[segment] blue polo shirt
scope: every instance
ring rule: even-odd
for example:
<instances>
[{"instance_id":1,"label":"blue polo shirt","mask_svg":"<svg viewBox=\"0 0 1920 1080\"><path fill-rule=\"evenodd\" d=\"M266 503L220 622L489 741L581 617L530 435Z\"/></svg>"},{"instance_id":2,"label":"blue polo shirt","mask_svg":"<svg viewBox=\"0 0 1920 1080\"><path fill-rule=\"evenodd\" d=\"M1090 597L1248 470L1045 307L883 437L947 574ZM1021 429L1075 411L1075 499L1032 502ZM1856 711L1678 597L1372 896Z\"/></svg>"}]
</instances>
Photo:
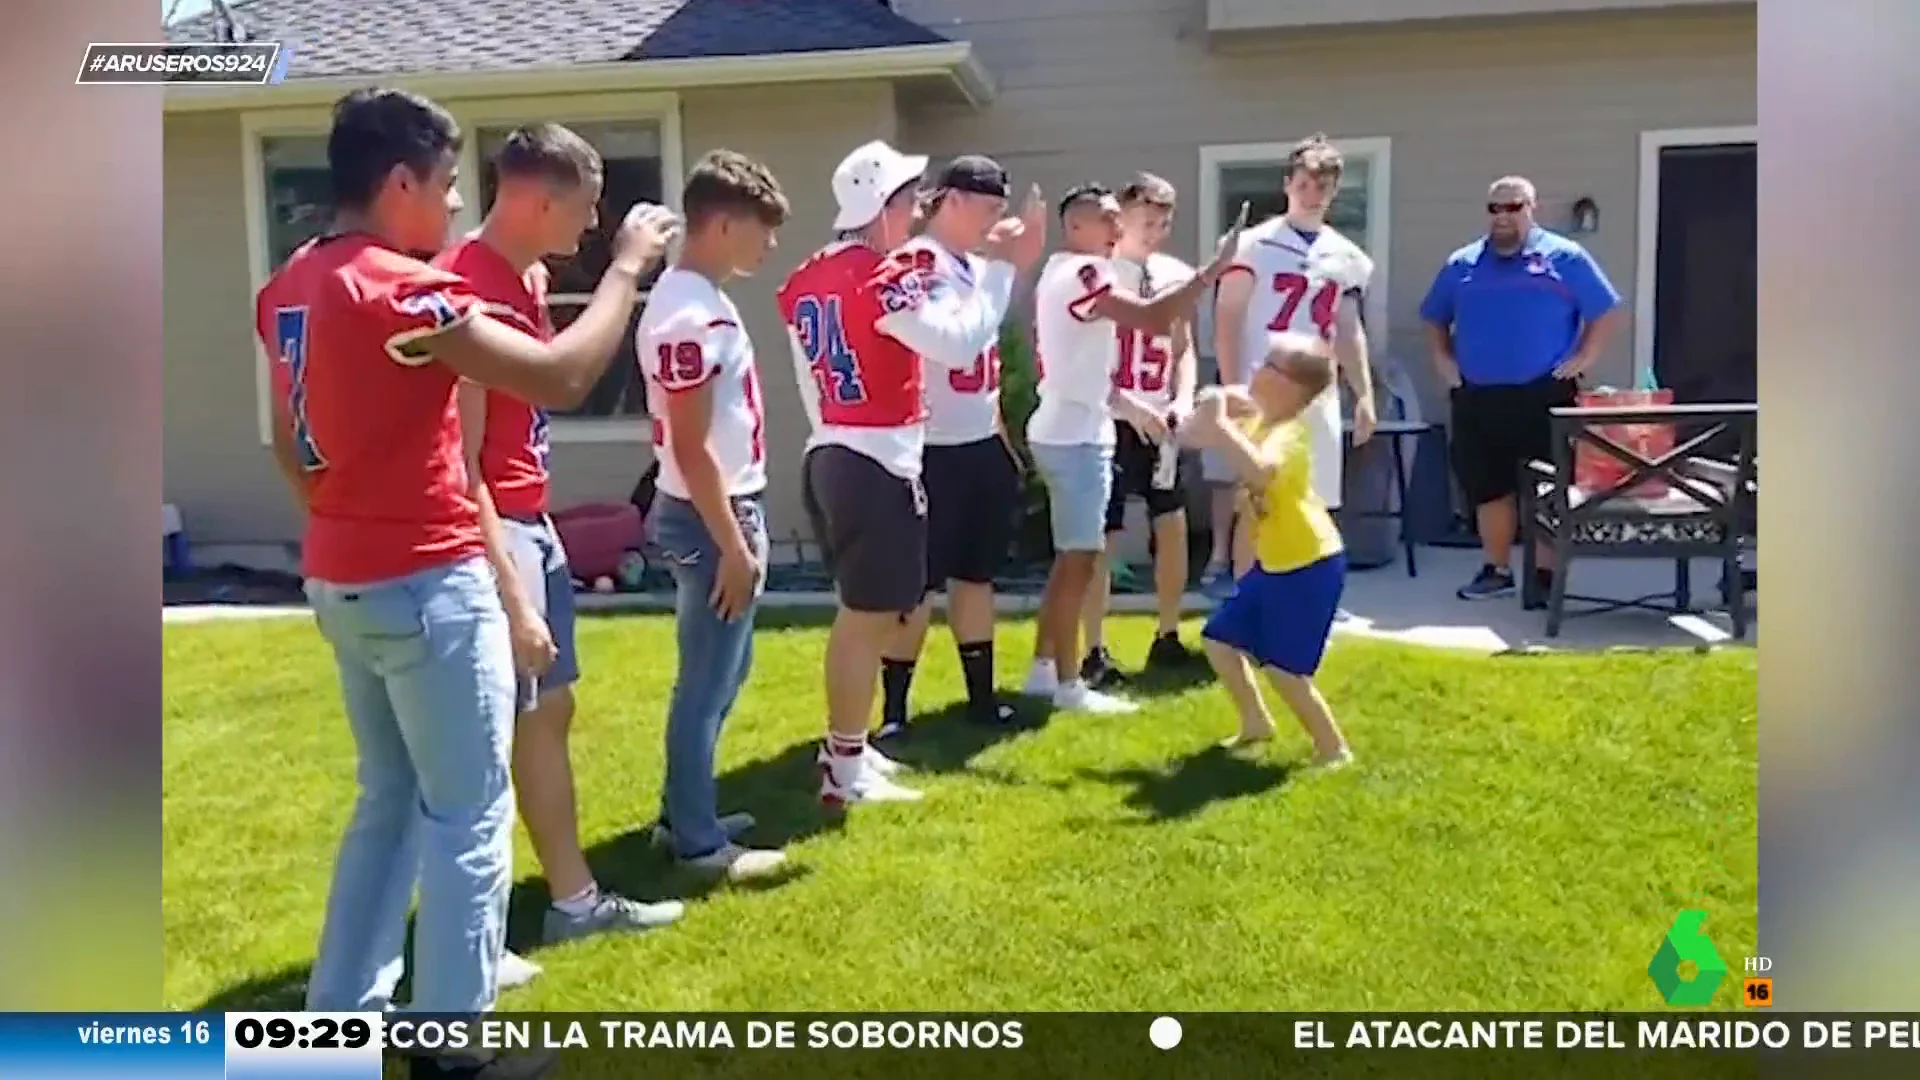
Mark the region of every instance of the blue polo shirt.
<instances>
[{"instance_id":1,"label":"blue polo shirt","mask_svg":"<svg viewBox=\"0 0 1920 1080\"><path fill-rule=\"evenodd\" d=\"M1542 379L1571 354L1584 326L1615 309L1622 300L1600 267L1581 244L1540 227L1533 228L1519 251L1510 256L1499 256L1484 237L1452 253L1437 274L1419 310L1422 320L1451 332L1462 381L1477 385L1519 385Z\"/></svg>"}]
</instances>

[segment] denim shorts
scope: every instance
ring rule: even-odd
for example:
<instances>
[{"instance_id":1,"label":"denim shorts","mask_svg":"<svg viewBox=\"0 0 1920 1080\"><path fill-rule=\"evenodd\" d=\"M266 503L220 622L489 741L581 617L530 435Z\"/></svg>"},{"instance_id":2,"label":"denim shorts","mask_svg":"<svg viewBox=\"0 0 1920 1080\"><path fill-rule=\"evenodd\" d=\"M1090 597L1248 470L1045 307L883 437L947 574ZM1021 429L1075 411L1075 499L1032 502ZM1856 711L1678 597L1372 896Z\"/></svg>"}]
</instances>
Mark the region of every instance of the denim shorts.
<instances>
[{"instance_id":1,"label":"denim shorts","mask_svg":"<svg viewBox=\"0 0 1920 1080\"><path fill-rule=\"evenodd\" d=\"M1111 493L1114 446L1109 444L1032 444L1029 448L1048 489L1050 522L1055 552L1104 551L1106 509Z\"/></svg>"},{"instance_id":2,"label":"denim shorts","mask_svg":"<svg viewBox=\"0 0 1920 1080\"><path fill-rule=\"evenodd\" d=\"M558 654L548 671L536 680L521 676L519 694L521 710L525 711L545 691L572 685L580 677L576 644L576 611L572 577L564 548L551 521L545 518L538 523L503 517L502 524L507 545L523 587L547 624Z\"/></svg>"}]
</instances>

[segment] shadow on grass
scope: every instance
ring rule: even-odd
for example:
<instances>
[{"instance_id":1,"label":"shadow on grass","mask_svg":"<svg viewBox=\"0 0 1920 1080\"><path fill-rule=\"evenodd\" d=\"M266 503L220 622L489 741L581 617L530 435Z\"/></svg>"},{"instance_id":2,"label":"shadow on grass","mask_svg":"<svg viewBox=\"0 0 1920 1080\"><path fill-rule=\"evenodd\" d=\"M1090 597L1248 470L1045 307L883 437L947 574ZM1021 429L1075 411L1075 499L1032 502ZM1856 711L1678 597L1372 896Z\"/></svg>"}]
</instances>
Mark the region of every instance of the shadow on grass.
<instances>
[{"instance_id":1,"label":"shadow on grass","mask_svg":"<svg viewBox=\"0 0 1920 1080\"><path fill-rule=\"evenodd\" d=\"M756 818L755 828L742 839L753 846L780 848L841 827L841 818L819 804L815 760L818 743L811 740L791 746L774 756L730 769L718 778L720 804L725 812L745 810ZM807 875L805 866L795 866L790 873L757 886L725 886L716 878L680 865L665 847L654 844L651 821L593 846L584 854L600 885L643 901L670 898L694 900L722 887L759 891L773 890ZM198 1008L211 1011L300 1010L312 967L308 962L238 983L209 996ZM542 923L550 900L547 880L537 875L518 881L511 890L507 946L525 957L539 952ZM407 1000L409 980L403 979L394 999ZM412 924L409 920L407 953L411 955Z\"/></svg>"},{"instance_id":2,"label":"shadow on grass","mask_svg":"<svg viewBox=\"0 0 1920 1080\"><path fill-rule=\"evenodd\" d=\"M974 772L973 763L977 757L998 744L1041 729L1050 721L1050 710L1043 702L1029 698L1008 697L1003 700L1015 710L1014 720L1005 724L977 723L969 719L965 701L954 701L935 710L914 715L908 733L887 739L877 744L881 751L914 771L941 774Z\"/></svg>"},{"instance_id":3,"label":"shadow on grass","mask_svg":"<svg viewBox=\"0 0 1920 1080\"><path fill-rule=\"evenodd\" d=\"M1158 823L1188 818L1216 802L1259 795L1283 787L1293 770L1287 765L1214 746L1182 759L1168 769L1080 770L1082 778L1134 788L1124 801L1126 806L1140 813L1145 823Z\"/></svg>"},{"instance_id":4,"label":"shadow on grass","mask_svg":"<svg viewBox=\"0 0 1920 1080\"><path fill-rule=\"evenodd\" d=\"M1215 682L1215 676L1203 657L1192 663L1179 666L1145 667L1126 675L1125 682L1115 691L1123 697L1154 698L1177 696L1199 686Z\"/></svg>"}]
</instances>

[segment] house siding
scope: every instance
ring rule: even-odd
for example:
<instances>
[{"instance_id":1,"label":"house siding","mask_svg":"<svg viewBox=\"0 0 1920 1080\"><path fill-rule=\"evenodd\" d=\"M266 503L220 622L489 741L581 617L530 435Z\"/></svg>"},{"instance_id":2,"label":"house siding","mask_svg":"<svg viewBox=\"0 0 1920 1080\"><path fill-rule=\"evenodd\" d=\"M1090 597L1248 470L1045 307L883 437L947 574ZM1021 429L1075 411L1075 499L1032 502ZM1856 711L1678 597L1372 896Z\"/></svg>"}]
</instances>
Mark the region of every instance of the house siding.
<instances>
[{"instance_id":1,"label":"house siding","mask_svg":"<svg viewBox=\"0 0 1920 1080\"><path fill-rule=\"evenodd\" d=\"M1556 228L1579 196L1593 196L1602 211L1600 232L1583 238L1629 303L1634 295L1639 134L1652 129L1747 125L1755 123L1756 18L1751 7L1384 26L1242 37L1230 47L1209 44L1203 5L1178 0L902 0L901 11L947 34L972 41L1001 86L995 105L977 114L949 108L916 108L901 119L908 146L937 154L976 150L997 155L1017 174L1055 192L1087 178L1116 183L1145 168L1198 195L1200 148L1207 144L1286 142L1321 130L1336 138L1391 138L1391 240L1387 348L1407 363L1424 396L1436 401L1416 309L1442 259L1483 230L1487 183L1504 172L1528 175L1540 189L1542 224ZM1632 333L1624 328L1612 341L1596 373L1615 382L1630 378ZM1197 213L1190 207L1180 214L1171 248L1187 258L1198 253Z\"/></svg>"},{"instance_id":2,"label":"house siding","mask_svg":"<svg viewBox=\"0 0 1920 1080\"><path fill-rule=\"evenodd\" d=\"M247 561L276 561L262 547L286 545L299 537L300 519L258 434L247 237L243 208L242 129L237 113L169 115L165 122L165 499L179 506L197 546L245 546ZM779 175L795 208L793 222L759 274L730 287L759 349L767 407L770 466L769 519L779 542L804 523L799 496L799 458L806 425L772 292L805 255L827 240L831 171L848 148L870 138L896 138L893 88L882 82L837 84L685 91L680 96L683 159L689 166L711 148L726 147L759 156ZM625 499L650 459L646 420L637 420L631 442L557 442L553 456L555 505ZM565 117L567 96L554 96L550 115Z\"/></svg>"}]
</instances>

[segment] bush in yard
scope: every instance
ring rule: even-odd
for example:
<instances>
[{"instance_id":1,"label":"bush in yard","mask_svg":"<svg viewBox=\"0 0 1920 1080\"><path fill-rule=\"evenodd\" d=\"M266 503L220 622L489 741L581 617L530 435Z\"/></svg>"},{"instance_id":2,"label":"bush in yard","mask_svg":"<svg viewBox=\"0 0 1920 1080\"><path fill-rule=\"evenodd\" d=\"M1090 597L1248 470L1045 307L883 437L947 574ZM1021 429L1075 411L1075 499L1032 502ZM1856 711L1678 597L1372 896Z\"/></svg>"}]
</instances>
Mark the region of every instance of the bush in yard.
<instances>
[{"instance_id":1,"label":"bush in yard","mask_svg":"<svg viewBox=\"0 0 1920 1080\"><path fill-rule=\"evenodd\" d=\"M1026 436L1026 425L1038 402L1037 389L1038 375L1033 348L1023 324L1011 318L1002 326L999 344L1001 364L1001 407L1008 434L1024 465L1021 496L1015 527L1013 559L1021 567L1044 566L1052 559L1052 547L1044 483L1034 467Z\"/></svg>"}]
</instances>

